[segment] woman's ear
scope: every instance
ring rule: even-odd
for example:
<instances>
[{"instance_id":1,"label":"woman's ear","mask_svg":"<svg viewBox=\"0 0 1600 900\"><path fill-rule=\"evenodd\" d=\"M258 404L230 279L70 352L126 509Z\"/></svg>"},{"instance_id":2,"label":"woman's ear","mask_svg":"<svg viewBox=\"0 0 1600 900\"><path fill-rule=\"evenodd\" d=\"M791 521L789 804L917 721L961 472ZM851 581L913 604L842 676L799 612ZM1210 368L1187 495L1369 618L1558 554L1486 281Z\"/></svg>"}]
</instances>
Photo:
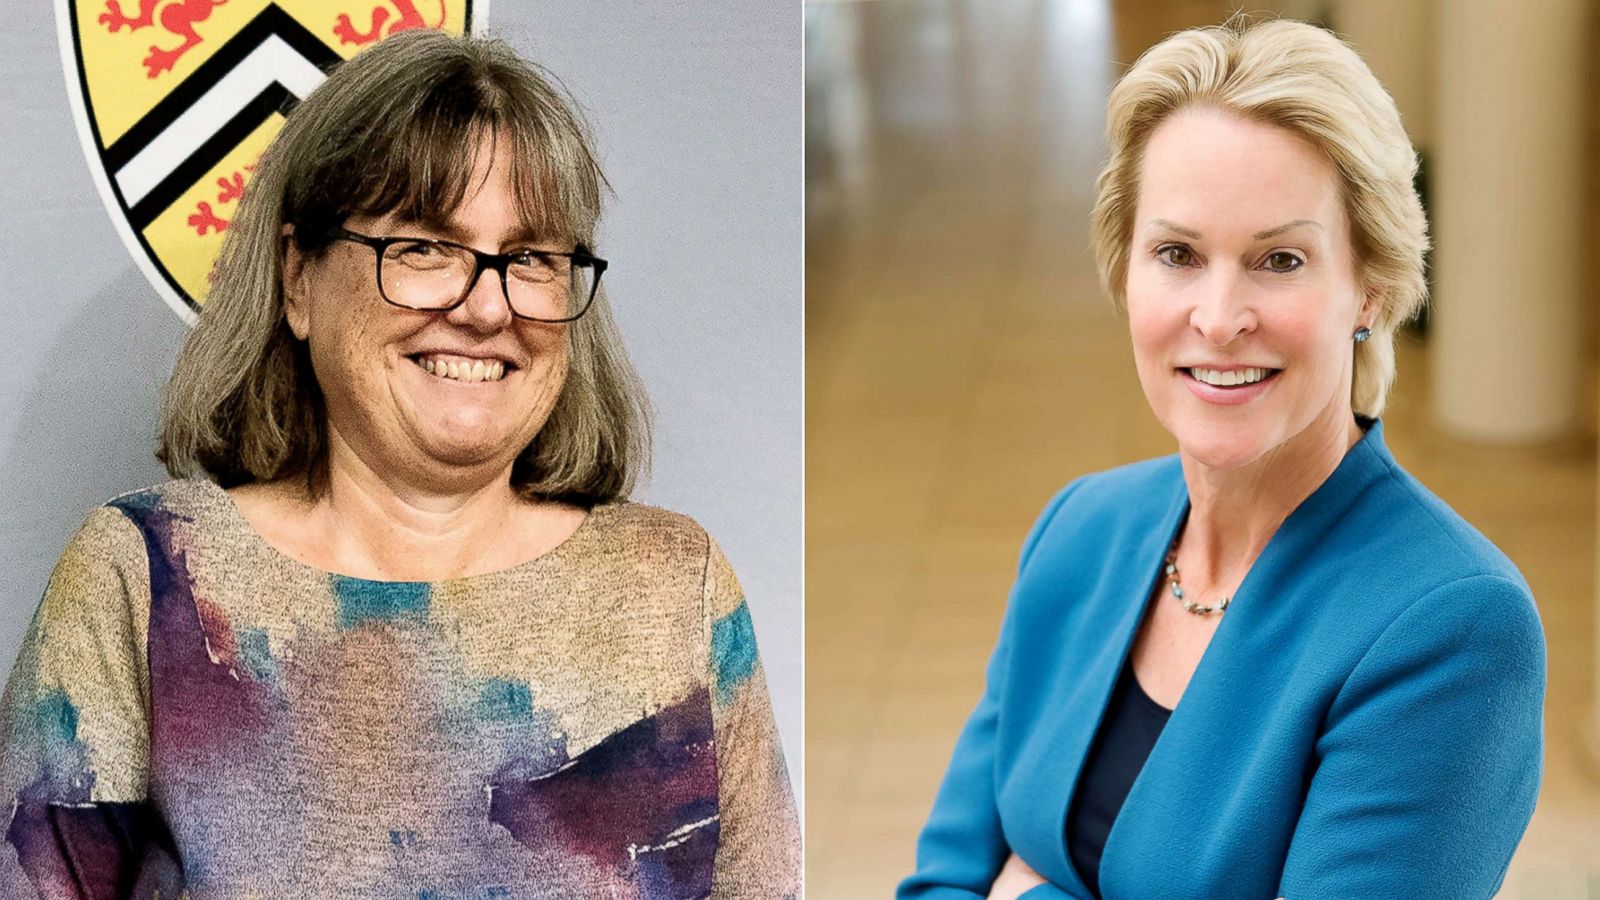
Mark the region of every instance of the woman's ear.
<instances>
[{"instance_id":1,"label":"woman's ear","mask_svg":"<svg viewBox=\"0 0 1600 900\"><path fill-rule=\"evenodd\" d=\"M293 226L285 225L280 235L283 247L280 279L285 318L297 340L306 340L309 332L309 310L307 260L305 255L298 247L293 235Z\"/></svg>"},{"instance_id":2,"label":"woman's ear","mask_svg":"<svg viewBox=\"0 0 1600 900\"><path fill-rule=\"evenodd\" d=\"M1382 286L1372 286L1366 290L1363 302L1358 314L1358 325L1362 327L1374 328L1387 296L1387 289Z\"/></svg>"}]
</instances>

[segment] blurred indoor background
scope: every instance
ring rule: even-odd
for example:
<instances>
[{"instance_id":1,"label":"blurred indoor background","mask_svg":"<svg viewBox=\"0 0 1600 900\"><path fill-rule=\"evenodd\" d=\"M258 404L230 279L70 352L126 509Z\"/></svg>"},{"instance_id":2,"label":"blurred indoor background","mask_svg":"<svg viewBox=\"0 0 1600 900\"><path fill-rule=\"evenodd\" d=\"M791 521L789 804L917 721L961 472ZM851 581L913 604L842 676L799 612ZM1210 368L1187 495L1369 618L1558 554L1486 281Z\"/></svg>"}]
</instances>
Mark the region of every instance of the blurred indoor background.
<instances>
[{"instance_id":1,"label":"blurred indoor background","mask_svg":"<svg viewBox=\"0 0 1600 900\"><path fill-rule=\"evenodd\" d=\"M1103 103L1113 78L1167 32L1224 20L1232 4L1191 0L870 0L806 3L807 328L806 649L808 895L819 900L886 897L912 866L914 844L962 722L977 698L1023 535L1050 495L1074 476L1176 449L1147 408L1135 375L1123 321L1098 288L1086 228L1103 147ZM1335 0L1277 3L1270 12L1323 22L1351 40L1391 91L1420 150L1436 245L1430 319L1400 338L1400 374L1384 420L1396 458L1509 554L1532 584L1550 644L1545 773L1538 808L1500 897L1600 899L1600 704L1596 704L1596 340L1594 242L1600 199L1595 107L1597 11L1582 0Z\"/></svg>"}]
</instances>

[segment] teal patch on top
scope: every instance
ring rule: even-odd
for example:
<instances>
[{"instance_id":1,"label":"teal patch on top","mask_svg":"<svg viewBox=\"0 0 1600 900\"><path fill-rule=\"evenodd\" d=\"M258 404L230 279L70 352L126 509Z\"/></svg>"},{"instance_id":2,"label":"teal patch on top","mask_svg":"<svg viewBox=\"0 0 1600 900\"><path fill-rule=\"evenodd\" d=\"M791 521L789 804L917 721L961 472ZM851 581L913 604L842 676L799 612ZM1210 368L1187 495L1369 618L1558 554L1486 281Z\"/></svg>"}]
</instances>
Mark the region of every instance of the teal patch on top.
<instances>
[{"instance_id":1,"label":"teal patch on top","mask_svg":"<svg viewBox=\"0 0 1600 900\"><path fill-rule=\"evenodd\" d=\"M39 740L40 777L54 798L63 802L87 802L95 780L94 773L89 769L88 748L78 740L79 710L64 691L57 689L43 690L35 702L33 723Z\"/></svg>"},{"instance_id":2,"label":"teal patch on top","mask_svg":"<svg viewBox=\"0 0 1600 900\"><path fill-rule=\"evenodd\" d=\"M77 708L65 692L59 689L51 689L44 692L37 702L35 712L40 733L47 747L62 744L71 744L77 740L79 714Z\"/></svg>"},{"instance_id":3,"label":"teal patch on top","mask_svg":"<svg viewBox=\"0 0 1600 900\"><path fill-rule=\"evenodd\" d=\"M479 718L490 721L531 721L533 717L532 694L529 684L513 679L491 678L485 680L480 690L476 706Z\"/></svg>"},{"instance_id":4,"label":"teal patch on top","mask_svg":"<svg viewBox=\"0 0 1600 900\"><path fill-rule=\"evenodd\" d=\"M159 492L153 489L144 489L123 494L108 501L105 505L119 509L126 513L142 512L146 513L154 511L160 506L161 496Z\"/></svg>"},{"instance_id":5,"label":"teal patch on top","mask_svg":"<svg viewBox=\"0 0 1600 900\"><path fill-rule=\"evenodd\" d=\"M722 706L730 703L738 686L755 673L758 657L757 646L751 617L746 602L742 599L735 609L713 623L711 650L717 700Z\"/></svg>"},{"instance_id":6,"label":"teal patch on top","mask_svg":"<svg viewBox=\"0 0 1600 900\"><path fill-rule=\"evenodd\" d=\"M257 683L272 683L277 677L277 665L271 654L269 638L262 628L251 627L245 629L238 634L237 642L239 657L245 669Z\"/></svg>"},{"instance_id":7,"label":"teal patch on top","mask_svg":"<svg viewBox=\"0 0 1600 900\"><path fill-rule=\"evenodd\" d=\"M333 574L331 584L338 606L338 624L341 629L349 629L368 621L402 621L421 622L427 618L431 589L427 582L379 582Z\"/></svg>"}]
</instances>

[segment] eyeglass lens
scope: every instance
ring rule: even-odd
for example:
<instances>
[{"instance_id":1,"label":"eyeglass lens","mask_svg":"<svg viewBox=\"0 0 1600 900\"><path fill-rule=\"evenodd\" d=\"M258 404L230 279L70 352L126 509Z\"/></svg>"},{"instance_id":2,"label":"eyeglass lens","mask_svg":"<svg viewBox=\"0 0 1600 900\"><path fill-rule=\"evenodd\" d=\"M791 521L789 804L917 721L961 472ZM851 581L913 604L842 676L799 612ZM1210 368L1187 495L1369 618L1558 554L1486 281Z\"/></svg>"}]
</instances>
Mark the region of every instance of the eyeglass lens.
<instances>
[{"instance_id":1,"label":"eyeglass lens","mask_svg":"<svg viewBox=\"0 0 1600 900\"><path fill-rule=\"evenodd\" d=\"M462 249L426 241L405 241L392 244L383 251L381 291L392 302L419 310L448 308L455 305L464 295L477 262L472 254ZM546 256L529 253L506 266L505 292L513 311L523 317L552 320L566 319L580 311L590 298L593 276L591 268L575 265L565 256ZM479 278L495 278L495 272L485 271Z\"/></svg>"}]
</instances>

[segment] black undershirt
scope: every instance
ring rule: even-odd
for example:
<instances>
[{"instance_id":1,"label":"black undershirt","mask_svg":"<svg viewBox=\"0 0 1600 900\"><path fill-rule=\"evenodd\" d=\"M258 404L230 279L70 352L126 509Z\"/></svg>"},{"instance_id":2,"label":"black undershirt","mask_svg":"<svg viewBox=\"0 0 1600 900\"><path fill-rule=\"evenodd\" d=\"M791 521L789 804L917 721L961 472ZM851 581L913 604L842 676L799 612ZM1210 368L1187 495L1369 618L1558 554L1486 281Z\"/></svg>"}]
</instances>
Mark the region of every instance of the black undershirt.
<instances>
[{"instance_id":1,"label":"black undershirt","mask_svg":"<svg viewBox=\"0 0 1600 900\"><path fill-rule=\"evenodd\" d=\"M1098 878L1102 852L1113 823L1140 771L1171 714L1171 710L1159 705L1144 692L1134 675L1130 657L1121 670L1100 729L1091 747L1067 817L1066 840L1071 861L1095 897L1100 898Z\"/></svg>"}]
</instances>

